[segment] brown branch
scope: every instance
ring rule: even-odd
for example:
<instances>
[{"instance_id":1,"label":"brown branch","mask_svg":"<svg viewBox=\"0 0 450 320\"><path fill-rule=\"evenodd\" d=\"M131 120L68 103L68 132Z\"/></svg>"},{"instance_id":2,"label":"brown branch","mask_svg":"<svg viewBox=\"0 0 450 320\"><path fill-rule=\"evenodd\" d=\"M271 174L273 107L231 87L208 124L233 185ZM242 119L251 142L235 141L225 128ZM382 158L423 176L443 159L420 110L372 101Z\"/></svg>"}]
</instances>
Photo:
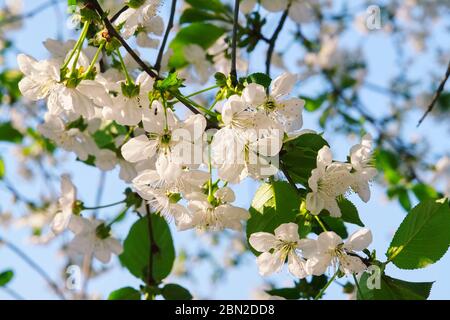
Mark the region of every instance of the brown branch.
<instances>
[{"instance_id":1,"label":"brown branch","mask_svg":"<svg viewBox=\"0 0 450 320\"><path fill-rule=\"evenodd\" d=\"M232 45L231 62L231 66L230 75L232 80L235 85L237 81L237 73L236 64L237 56L236 58L237 52L237 34L238 26L239 10L240 0L235 0L234 9L233 27L232 34Z\"/></svg>"},{"instance_id":2,"label":"brown branch","mask_svg":"<svg viewBox=\"0 0 450 320\"><path fill-rule=\"evenodd\" d=\"M154 67L157 72L159 73L161 66L163 55L170 32L173 27L173 24L175 13L176 8L177 0L172 0L171 9L169 20L166 28L162 43L159 50L156 62Z\"/></svg>"},{"instance_id":3,"label":"brown branch","mask_svg":"<svg viewBox=\"0 0 450 320\"><path fill-rule=\"evenodd\" d=\"M435 93L431 102L428 107L426 111L423 115L418 122L417 127L419 127L426 117L433 109L436 103L444 89L445 85L447 81L450 76L450 60L445 74L443 79L441 81L438 88Z\"/></svg>"},{"instance_id":4,"label":"brown branch","mask_svg":"<svg viewBox=\"0 0 450 320\"><path fill-rule=\"evenodd\" d=\"M276 42L278 38L278 37L282 30L288 15L291 4L290 1L288 5L288 6L284 12L278 24L278 25L269 41L269 47L267 52L266 63L266 74L270 76L270 72L272 57L275 47Z\"/></svg>"},{"instance_id":5,"label":"brown branch","mask_svg":"<svg viewBox=\"0 0 450 320\"><path fill-rule=\"evenodd\" d=\"M126 50L144 71L149 74L152 78L159 79L159 76L142 60L140 58L119 33L112 24L103 10L97 0L88 0L87 2L98 14L101 18L109 34L114 37L118 39L118 40Z\"/></svg>"},{"instance_id":6,"label":"brown branch","mask_svg":"<svg viewBox=\"0 0 450 320\"><path fill-rule=\"evenodd\" d=\"M111 19L110 18L111 23L113 23L118 19L121 14L127 10L128 10L129 7L126 4L124 7L119 10L116 14L115 13Z\"/></svg>"}]
</instances>

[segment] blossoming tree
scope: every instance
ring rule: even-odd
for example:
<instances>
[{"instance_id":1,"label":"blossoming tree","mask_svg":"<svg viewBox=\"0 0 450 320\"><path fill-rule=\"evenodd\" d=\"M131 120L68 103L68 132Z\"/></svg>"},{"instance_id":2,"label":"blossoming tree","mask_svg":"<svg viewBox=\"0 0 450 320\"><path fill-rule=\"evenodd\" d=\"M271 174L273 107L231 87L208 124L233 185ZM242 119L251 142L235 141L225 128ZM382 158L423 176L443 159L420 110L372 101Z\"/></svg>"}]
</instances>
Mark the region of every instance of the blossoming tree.
<instances>
[{"instance_id":1,"label":"blossoming tree","mask_svg":"<svg viewBox=\"0 0 450 320\"><path fill-rule=\"evenodd\" d=\"M120 1L68 0L72 19L77 26L77 39L64 41L49 39L44 42L49 58L40 61L24 53L17 53L18 70L3 68L0 79L3 107L10 112L0 124L0 140L19 146L20 152L46 174L49 158L59 161L57 150L74 153L78 161L104 172L119 168L119 177L128 185L121 200L110 204L85 205L69 175L58 176L62 188L57 194L37 201L31 200L10 182L3 162L0 157L0 181L27 213L18 219L33 230L33 241L44 245L68 234L68 242L64 249L70 266L83 258L84 271L91 270L93 259L103 263L117 261L141 282L140 287L125 286L109 294L109 299L191 299L192 295L185 287L167 281L177 258L171 235L171 223L178 233L190 229L222 235L229 228L239 238L245 238L243 254L253 255L261 277L280 272L289 272L295 281L292 288L267 288L266 297L277 299L321 299L330 284L340 278L348 282L343 289L358 299L427 299L433 282L420 283L391 278L384 270L391 263L401 269L420 269L436 262L446 253L450 242L449 184L444 191L431 180L423 180L431 171L444 172L450 168L447 156L434 165L427 163L415 147L387 130L390 124L400 122L405 107L411 100L409 82L400 77L395 80L405 85L384 90L398 102L387 116L375 117L360 101L359 90L366 85L378 91L384 88L365 84L365 62L357 52L347 52L339 47L339 36L349 27L347 9L337 10L330 1L308 0L237 1L203 0L138 0ZM374 235L360 218L357 207L347 198L353 193L362 200L359 210L370 200L372 183L384 184L390 199L397 199L407 213L383 255L370 249ZM303 50L297 70L283 66L283 50L277 46L286 24L296 27L289 44ZM408 4L393 4L380 9L391 14L389 22L393 33L417 40L417 35L396 20L414 9ZM53 281L13 243L0 236L0 242L23 257L44 276L60 298L86 298ZM334 146L324 138L337 132L358 136L357 144L347 146L346 159L339 161L333 157ZM443 68L444 79L439 82L426 112L445 112L449 95L445 88L450 66ZM1 27L20 28L20 20L26 18L17 2L9 3L0 18ZM245 207L236 206L236 189L249 178L260 184L251 202ZM322 92L317 95L299 95L298 84L316 77L323 81ZM307 112L322 112L319 120L324 132L316 132L302 125ZM249 71L248 54L263 48L256 57L265 61L263 70ZM115 229L126 218L134 221L123 240L115 236ZM97 214L97 209L122 206L115 217L105 218ZM0 275L0 287L6 288L14 275L13 270L4 270ZM151 62L141 50L155 50L154 58ZM2 52L12 50L13 45L5 40ZM339 123L340 131L328 126L331 121ZM348 234L348 225L358 226L355 232ZM160 13L165 5L169 11L165 18ZM412 208L411 196L417 197L418 204ZM361 30L361 16L353 20ZM273 19L273 27L267 35L266 27ZM304 25L313 31L304 34Z\"/></svg>"}]
</instances>

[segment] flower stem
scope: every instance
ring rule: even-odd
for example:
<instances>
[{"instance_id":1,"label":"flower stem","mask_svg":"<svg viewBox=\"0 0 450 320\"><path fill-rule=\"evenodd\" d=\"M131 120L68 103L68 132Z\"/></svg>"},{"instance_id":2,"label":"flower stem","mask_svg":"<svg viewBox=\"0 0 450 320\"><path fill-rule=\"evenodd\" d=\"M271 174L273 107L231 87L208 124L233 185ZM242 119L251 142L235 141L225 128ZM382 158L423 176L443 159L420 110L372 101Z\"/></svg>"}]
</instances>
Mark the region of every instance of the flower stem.
<instances>
[{"instance_id":1,"label":"flower stem","mask_svg":"<svg viewBox=\"0 0 450 320\"><path fill-rule=\"evenodd\" d=\"M103 42L98 48L92 61L91 62L91 63L86 71L83 76L85 77L86 76L92 71L97 61L99 56L102 51L105 44L105 42Z\"/></svg>"},{"instance_id":2,"label":"flower stem","mask_svg":"<svg viewBox=\"0 0 450 320\"><path fill-rule=\"evenodd\" d=\"M325 232L327 232L328 231L321 220L318 216L314 215L314 216L316 220L319 224L323 230Z\"/></svg>"},{"instance_id":3,"label":"flower stem","mask_svg":"<svg viewBox=\"0 0 450 320\"><path fill-rule=\"evenodd\" d=\"M314 300L317 300L321 298L326 290L334 280L336 277L339 271L339 269L338 269L327 283L321 290L317 296L316 296Z\"/></svg>"},{"instance_id":4,"label":"flower stem","mask_svg":"<svg viewBox=\"0 0 450 320\"><path fill-rule=\"evenodd\" d=\"M197 95L214 89L220 87L216 85L213 86L209 87L205 89L203 89L199 91L192 93L184 97L189 98Z\"/></svg>"},{"instance_id":5,"label":"flower stem","mask_svg":"<svg viewBox=\"0 0 450 320\"><path fill-rule=\"evenodd\" d=\"M118 205L119 204L123 203L127 200L125 199L114 203L113 203L105 205L93 207L83 207L83 210L95 210L99 209L106 208Z\"/></svg>"},{"instance_id":6,"label":"flower stem","mask_svg":"<svg viewBox=\"0 0 450 320\"><path fill-rule=\"evenodd\" d=\"M357 288L357 292L358 292L362 300L365 300L360 287L359 284L358 280L355 275L354 272L352 275L355 282L356 288Z\"/></svg>"},{"instance_id":7,"label":"flower stem","mask_svg":"<svg viewBox=\"0 0 450 320\"><path fill-rule=\"evenodd\" d=\"M82 45L86 36L90 23L89 21L86 21L84 24L82 31L74 47L69 56L62 67L60 68L63 69L67 68L69 64L76 52L78 52L78 56L79 54L79 49ZM76 65L76 62L78 61L75 61L74 65Z\"/></svg>"},{"instance_id":8,"label":"flower stem","mask_svg":"<svg viewBox=\"0 0 450 320\"><path fill-rule=\"evenodd\" d=\"M134 84L134 83L131 77L128 72L127 67L126 67L121 53L119 48L115 50L119 58L121 65L126 77L127 84Z\"/></svg>"}]
</instances>

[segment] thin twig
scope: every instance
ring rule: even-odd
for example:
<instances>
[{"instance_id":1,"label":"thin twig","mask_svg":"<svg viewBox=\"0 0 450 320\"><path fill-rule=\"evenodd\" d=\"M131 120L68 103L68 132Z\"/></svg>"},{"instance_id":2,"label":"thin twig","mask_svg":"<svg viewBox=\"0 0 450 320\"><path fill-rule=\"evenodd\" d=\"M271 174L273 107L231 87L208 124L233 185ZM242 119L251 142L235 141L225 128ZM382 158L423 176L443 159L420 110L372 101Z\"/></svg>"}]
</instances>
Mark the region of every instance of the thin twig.
<instances>
[{"instance_id":1,"label":"thin twig","mask_svg":"<svg viewBox=\"0 0 450 320\"><path fill-rule=\"evenodd\" d=\"M159 73L164 52L170 32L173 27L173 24L175 13L176 8L177 0L172 0L170 16L168 22L163 39L158 54L157 59L154 66L154 69Z\"/></svg>"},{"instance_id":2,"label":"thin twig","mask_svg":"<svg viewBox=\"0 0 450 320\"><path fill-rule=\"evenodd\" d=\"M115 13L111 19L110 18L111 23L114 23L119 17L119 16L129 8L126 4L125 6L120 9L116 14Z\"/></svg>"},{"instance_id":3,"label":"thin twig","mask_svg":"<svg viewBox=\"0 0 450 320\"><path fill-rule=\"evenodd\" d=\"M238 28L239 8L240 0L235 0L234 9L233 27L232 36L232 45L231 62L231 66L230 75L233 82L237 82L237 71L236 66L237 56L236 58L237 52L237 32Z\"/></svg>"},{"instance_id":4,"label":"thin twig","mask_svg":"<svg viewBox=\"0 0 450 320\"><path fill-rule=\"evenodd\" d=\"M14 290L6 286L2 286L4 287L0 287L2 289L10 296L14 299L19 300L26 300L25 298Z\"/></svg>"},{"instance_id":5,"label":"thin twig","mask_svg":"<svg viewBox=\"0 0 450 320\"><path fill-rule=\"evenodd\" d=\"M278 24L278 25L269 41L269 47L267 52L266 63L266 74L270 76L270 72L272 57L278 37L282 30L288 15L291 4L290 5L290 1L287 7L283 13Z\"/></svg>"},{"instance_id":6,"label":"thin twig","mask_svg":"<svg viewBox=\"0 0 450 320\"><path fill-rule=\"evenodd\" d=\"M63 0L50 0L37 7L26 13L17 15L10 16L0 22L0 27L19 21L24 19L31 18L43 11L54 6L59 2Z\"/></svg>"},{"instance_id":7,"label":"thin twig","mask_svg":"<svg viewBox=\"0 0 450 320\"><path fill-rule=\"evenodd\" d=\"M19 248L12 243L8 241L3 238L0 238L0 243L2 243L21 258L25 262L43 278L53 290L58 297L63 300L66 300L65 295L58 286L51 278L44 269L43 269L32 259Z\"/></svg>"},{"instance_id":8,"label":"thin twig","mask_svg":"<svg viewBox=\"0 0 450 320\"><path fill-rule=\"evenodd\" d=\"M115 28L107 17L104 11L101 7L97 0L88 0L88 2L94 9L99 15L104 23L107 30L109 34L117 39L131 56L137 62L141 68L153 78L159 79L158 75L144 62L128 44Z\"/></svg>"},{"instance_id":9,"label":"thin twig","mask_svg":"<svg viewBox=\"0 0 450 320\"><path fill-rule=\"evenodd\" d=\"M433 97L433 98L426 111L423 115L418 122L417 127L419 127L429 113L431 112L444 89L445 85L447 81L450 76L450 60L445 74L444 77L440 83L440 84Z\"/></svg>"}]
</instances>

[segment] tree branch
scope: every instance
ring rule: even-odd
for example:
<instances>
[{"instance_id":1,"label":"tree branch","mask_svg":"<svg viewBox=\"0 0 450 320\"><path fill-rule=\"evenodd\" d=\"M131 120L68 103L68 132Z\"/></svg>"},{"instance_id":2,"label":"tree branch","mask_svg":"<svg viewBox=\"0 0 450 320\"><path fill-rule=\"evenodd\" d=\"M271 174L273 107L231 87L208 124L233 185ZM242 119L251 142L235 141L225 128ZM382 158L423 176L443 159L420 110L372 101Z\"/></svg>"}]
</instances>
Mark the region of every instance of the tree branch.
<instances>
[{"instance_id":1,"label":"tree branch","mask_svg":"<svg viewBox=\"0 0 450 320\"><path fill-rule=\"evenodd\" d=\"M26 13L18 15L13 15L8 17L0 22L0 27L28 18L31 18L43 11L58 4L58 2L62 2L62 0L51 0L46 2Z\"/></svg>"},{"instance_id":2,"label":"tree branch","mask_svg":"<svg viewBox=\"0 0 450 320\"><path fill-rule=\"evenodd\" d=\"M116 14L115 13L111 19L110 18L111 23L113 23L118 19L121 14L127 10L128 10L129 7L126 4L124 7L119 10Z\"/></svg>"},{"instance_id":3,"label":"tree branch","mask_svg":"<svg viewBox=\"0 0 450 320\"><path fill-rule=\"evenodd\" d=\"M278 37L282 30L288 15L291 4L290 1L280 20L277 27L269 41L269 47L267 52L266 63L266 74L270 76L270 72L272 56L274 51L276 42L278 38Z\"/></svg>"},{"instance_id":4,"label":"tree branch","mask_svg":"<svg viewBox=\"0 0 450 320\"><path fill-rule=\"evenodd\" d=\"M173 27L173 24L175 13L176 8L177 0L172 0L170 16L168 22L163 39L158 54L157 59L154 66L155 70L159 73L161 67L161 63L166 45L169 35L170 32Z\"/></svg>"},{"instance_id":5,"label":"tree branch","mask_svg":"<svg viewBox=\"0 0 450 320\"><path fill-rule=\"evenodd\" d=\"M152 78L159 79L159 76L142 60L140 58L119 33L112 24L103 10L97 0L88 0L88 2L101 18L104 23L107 30L110 35L118 39L118 40L126 50L144 71L149 74Z\"/></svg>"},{"instance_id":6,"label":"tree branch","mask_svg":"<svg viewBox=\"0 0 450 320\"><path fill-rule=\"evenodd\" d=\"M0 238L0 244L2 243L21 258L25 262L43 278L53 290L58 297L63 300L66 300L65 295L58 286L51 278L46 272L45 270L41 268L38 264L27 255L19 248L10 242L4 239L5 238Z\"/></svg>"},{"instance_id":7,"label":"tree branch","mask_svg":"<svg viewBox=\"0 0 450 320\"><path fill-rule=\"evenodd\" d=\"M230 75L233 82L234 83L238 82L237 81L237 73L236 64L237 56L236 58L237 52L237 31L238 27L239 9L240 0L235 0L234 9L233 27L232 36L232 45L231 62L231 66Z\"/></svg>"},{"instance_id":8,"label":"tree branch","mask_svg":"<svg viewBox=\"0 0 450 320\"><path fill-rule=\"evenodd\" d=\"M450 60L445 74L444 77L440 83L438 88L435 93L431 102L428 107L426 111L423 115L418 122L417 127L419 127L429 113L431 112L444 89L445 85L447 81L450 76Z\"/></svg>"}]
</instances>

